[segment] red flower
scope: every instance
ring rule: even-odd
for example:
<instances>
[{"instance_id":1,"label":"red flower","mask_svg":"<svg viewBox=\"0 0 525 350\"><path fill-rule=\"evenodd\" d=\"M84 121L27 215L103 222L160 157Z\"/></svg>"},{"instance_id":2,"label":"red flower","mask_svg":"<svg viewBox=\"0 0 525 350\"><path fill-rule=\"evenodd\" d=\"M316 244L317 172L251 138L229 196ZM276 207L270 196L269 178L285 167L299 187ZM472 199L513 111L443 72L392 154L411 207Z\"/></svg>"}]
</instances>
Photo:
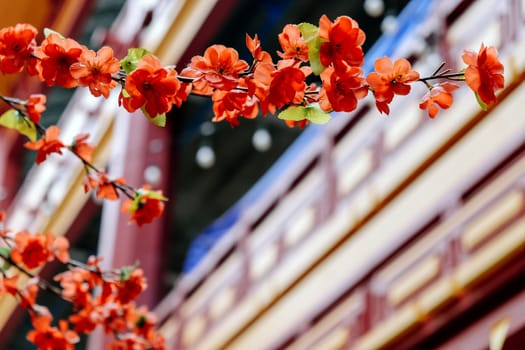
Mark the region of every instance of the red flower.
<instances>
[{"instance_id":1,"label":"red flower","mask_svg":"<svg viewBox=\"0 0 525 350\"><path fill-rule=\"evenodd\" d=\"M31 269L38 267L49 261L52 261L55 257L62 262L67 262L69 259L69 242L63 237L55 237L49 233L46 234L32 235L27 231L21 231L15 235L14 240L15 245L11 250L10 257L17 264L22 264L28 268Z\"/></svg>"},{"instance_id":2,"label":"red flower","mask_svg":"<svg viewBox=\"0 0 525 350\"><path fill-rule=\"evenodd\" d=\"M296 59L304 62L308 61L308 48L297 25L288 24L284 27L282 32L278 35L278 39L281 46L284 52L278 52L279 56L284 59Z\"/></svg>"},{"instance_id":3,"label":"red flower","mask_svg":"<svg viewBox=\"0 0 525 350\"><path fill-rule=\"evenodd\" d=\"M106 173L102 172L97 173L89 174L85 183L84 184L84 191L87 192L91 189L97 189L96 194L97 198L101 198L111 200L117 200L119 197L117 190L117 185L124 185L126 182L124 178L118 178L114 180L110 180Z\"/></svg>"},{"instance_id":4,"label":"red flower","mask_svg":"<svg viewBox=\"0 0 525 350\"><path fill-rule=\"evenodd\" d=\"M338 64L341 60L352 66L362 66L364 59L364 55L361 47L364 42L366 37L364 32L360 29L358 23L348 16L343 16L339 17L332 23L325 14L320 18L319 27L319 37L325 41L321 43L320 50L320 59L322 64L327 68L331 63Z\"/></svg>"},{"instance_id":5,"label":"red flower","mask_svg":"<svg viewBox=\"0 0 525 350\"><path fill-rule=\"evenodd\" d=\"M203 79L210 87L225 90L231 90L237 86L240 74L249 68L248 64L244 61L239 59L238 53L235 49L226 47L222 45L213 45L206 49L203 56L194 56L191 61L189 69L196 72L197 79Z\"/></svg>"},{"instance_id":6,"label":"red flower","mask_svg":"<svg viewBox=\"0 0 525 350\"><path fill-rule=\"evenodd\" d=\"M85 306L81 304L76 304L82 307L77 313L70 316L69 320L73 325L76 332L87 334L92 332L97 326L101 318L98 314L98 309L94 309L90 304Z\"/></svg>"},{"instance_id":7,"label":"red flower","mask_svg":"<svg viewBox=\"0 0 525 350\"><path fill-rule=\"evenodd\" d=\"M75 267L68 270L55 276L54 280L59 282L62 288L62 297L67 300L84 309L94 305L103 303L107 301L112 292L111 286L111 282L106 282L103 278L102 272L99 266L100 259L91 256L88 260L88 268ZM100 292L93 294L94 288L99 288Z\"/></svg>"},{"instance_id":8,"label":"red flower","mask_svg":"<svg viewBox=\"0 0 525 350\"><path fill-rule=\"evenodd\" d=\"M152 313L148 311L144 306L140 308L133 311L130 316L132 323L134 327L133 331L137 334L142 336L150 341L155 339L157 336L155 333L155 327L158 321L156 316Z\"/></svg>"},{"instance_id":9,"label":"red flower","mask_svg":"<svg viewBox=\"0 0 525 350\"><path fill-rule=\"evenodd\" d=\"M439 111L439 107L446 109L451 106L453 101L452 92L459 87L456 83L445 82L432 87L423 97L422 101L419 106L422 109L427 109L430 118L434 118Z\"/></svg>"},{"instance_id":10,"label":"red flower","mask_svg":"<svg viewBox=\"0 0 525 350\"><path fill-rule=\"evenodd\" d=\"M122 212L129 212L131 215L129 221L135 221L139 227L145 224L150 223L156 218L161 217L164 210L164 205L163 201L167 200L160 191L150 191L148 186L144 186L143 188L138 190L133 200L129 199L122 204Z\"/></svg>"},{"instance_id":11,"label":"red flower","mask_svg":"<svg viewBox=\"0 0 525 350\"><path fill-rule=\"evenodd\" d=\"M112 79L112 75L116 73L120 70L120 63L118 59L114 57L113 49L104 45L96 54L93 50L85 50L81 55L78 62L72 64L70 68L71 75L75 78L79 80L80 85L89 87L91 93L97 97L101 95L108 99L110 90L117 86L117 82Z\"/></svg>"},{"instance_id":12,"label":"red flower","mask_svg":"<svg viewBox=\"0 0 525 350\"><path fill-rule=\"evenodd\" d=\"M124 334L128 328L127 321L127 317L126 317L129 312L129 304L127 305L118 304L114 302L108 302L101 306L101 314L102 318L100 323L104 328L105 332L109 334L112 333L120 333ZM142 349L146 350L146 348L138 348Z\"/></svg>"},{"instance_id":13,"label":"red flower","mask_svg":"<svg viewBox=\"0 0 525 350\"><path fill-rule=\"evenodd\" d=\"M251 119L257 117L258 110L257 99L253 96L249 96L247 92L238 90L225 91L223 90L216 90L212 96L214 116L213 121L217 122L225 120L229 122L231 126L238 126L239 122L238 117L241 116Z\"/></svg>"},{"instance_id":14,"label":"red flower","mask_svg":"<svg viewBox=\"0 0 525 350\"><path fill-rule=\"evenodd\" d=\"M478 54L472 51L465 50L462 56L463 61L468 65L464 73L466 83L475 93L479 94L480 99L485 103L489 105L496 101L495 91L504 88L504 67L498 59L498 53L495 47L486 47L482 44Z\"/></svg>"},{"instance_id":15,"label":"red flower","mask_svg":"<svg viewBox=\"0 0 525 350\"><path fill-rule=\"evenodd\" d=\"M32 235L27 231L22 231L17 234L14 239L16 246L11 251L11 259L17 264L22 264L28 268L32 269L40 266L47 262L50 257L52 257L51 253L48 249L48 246L46 236L38 235Z\"/></svg>"},{"instance_id":16,"label":"red flower","mask_svg":"<svg viewBox=\"0 0 525 350\"><path fill-rule=\"evenodd\" d=\"M143 106L148 114L152 117L168 112L171 109L174 98L180 88L181 84L177 77L177 72L173 69L169 69L162 67L158 58L152 55L146 55L140 61L136 69L127 76L125 86L125 91L120 94L120 101L128 112L133 112Z\"/></svg>"},{"instance_id":17,"label":"red flower","mask_svg":"<svg viewBox=\"0 0 525 350\"><path fill-rule=\"evenodd\" d=\"M117 288L117 296L116 300L122 304L127 304L137 299L141 292L146 289L147 285L143 273L143 269L134 269L131 273L127 278L123 279L118 283Z\"/></svg>"},{"instance_id":18,"label":"red flower","mask_svg":"<svg viewBox=\"0 0 525 350\"><path fill-rule=\"evenodd\" d=\"M389 108L388 104L392 101L395 95L407 95L410 91L411 87L407 84L419 80L419 73L415 71L411 70L411 66L407 59L402 58L397 60L393 63L390 58L384 57L376 60L374 65L375 71L369 74L366 79L374 93L376 100L376 105L380 112L384 112L389 115Z\"/></svg>"},{"instance_id":19,"label":"red flower","mask_svg":"<svg viewBox=\"0 0 525 350\"><path fill-rule=\"evenodd\" d=\"M96 274L90 272L89 270L80 268L73 268L75 269L68 270L55 276L54 280L59 282L62 288L62 297L66 300L73 302L76 305L84 308L88 305L92 298L91 293L95 284L93 280Z\"/></svg>"},{"instance_id":20,"label":"red flower","mask_svg":"<svg viewBox=\"0 0 525 350\"><path fill-rule=\"evenodd\" d=\"M51 327L52 316L48 313L47 314L42 314L32 315L32 323L35 329L30 331L27 336L28 340L37 345L39 350L54 350L58 349L65 350L74 350L74 344L78 342L79 338L76 332L69 330L67 321L61 320L59 322L59 327Z\"/></svg>"},{"instance_id":21,"label":"red flower","mask_svg":"<svg viewBox=\"0 0 525 350\"><path fill-rule=\"evenodd\" d=\"M27 115L34 123L38 123L41 118L41 113L46 110L45 102L46 104L46 96L42 94L31 94L26 103L26 111Z\"/></svg>"},{"instance_id":22,"label":"red flower","mask_svg":"<svg viewBox=\"0 0 525 350\"><path fill-rule=\"evenodd\" d=\"M339 69L337 70L332 67L328 67L321 73L321 77L323 84L320 94L319 100L320 106L323 110L328 111L332 110L349 112L355 110L357 106L358 100L364 98L368 93L368 88L365 83L363 72L360 68L350 66L345 63L338 65Z\"/></svg>"},{"instance_id":23,"label":"red flower","mask_svg":"<svg viewBox=\"0 0 525 350\"><path fill-rule=\"evenodd\" d=\"M58 138L60 131L58 127L53 125L46 130L45 134L42 138L36 141L25 142L24 146L29 149L38 151L37 155L36 160L37 165L41 163L46 160L47 156L52 153L62 154L62 150L65 146Z\"/></svg>"},{"instance_id":24,"label":"red flower","mask_svg":"<svg viewBox=\"0 0 525 350\"><path fill-rule=\"evenodd\" d=\"M87 162L91 162L94 149L91 145L90 145L85 141L89 138L89 134L80 134L74 137L73 143L70 147L71 150L78 156L83 160Z\"/></svg>"},{"instance_id":25,"label":"red flower","mask_svg":"<svg viewBox=\"0 0 525 350\"><path fill-rule=\"evenodd\" d=\"M273 114L278 109L288 104L297 104L301 103L304 97L304 93L307 86L305 82L306 77L311 73L311 67L299 67L297 61L291 60L282 60L278 62L276 70L271 63L262 63L258 65L255 70L253 84L255 84L255 95L259 98L263 114L267 114L269 110Z\"/></svg>"},{"instance_id":26,"label":"red flower","mask_svg":"<svg viewBox=\"0 0 525 350\"><path fill-rule=\"evenodd\" d=\"M35 38L37 34L36 28L28 24L15 24L17 25L5 28L0 30L0 71L5 74L21 72L23 70L25 63L31 56L36 45L36 41Z\"/></svg>"},{"instance_id":27,"label":"red flower","mask_svg":"<svg viewBox=\"0 0 525 350\"><path fill-rule=\"evenodd\" d=\"M36 64L36 69L41 79L46 82L48 86L55 84L68 88L76 87L79 81L73 77L70 71L70 67L75 63L78 62L81 55L87 48L81 45L73 39L63 39L58 34L52 33L42 42L40 47L34 53L39 59Z\"/></svg>"}]
</instances>

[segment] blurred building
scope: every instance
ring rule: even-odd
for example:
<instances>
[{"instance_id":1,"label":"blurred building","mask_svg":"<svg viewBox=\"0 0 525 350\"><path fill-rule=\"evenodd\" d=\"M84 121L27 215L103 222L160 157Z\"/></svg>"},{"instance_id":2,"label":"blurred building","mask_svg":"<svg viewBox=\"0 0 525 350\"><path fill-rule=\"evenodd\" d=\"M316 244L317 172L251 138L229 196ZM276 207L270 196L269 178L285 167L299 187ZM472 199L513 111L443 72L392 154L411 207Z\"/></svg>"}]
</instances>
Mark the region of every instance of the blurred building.
<instances>
[{"instance_id":1,"label":"blurred building","mask_svg":"<svg viewBox=\"0 0 525 350\"><path fill-rule=\"evenodd\" d=\"M285 23L316 22L322 13L355 17L369 36L366 71L371 71L374 59L381 56L408 57L421 75L429 75L444 61L454 70L462 67L460 55L464 48L477 50L481 42L498 47L505 67L506 87L493 109L482 111L468 87L457 90L453 107L431 120L417 107L425 86L416 86L411 96L395 99L390 117L379 116L372 99L365 100L353 114L338 113L327 126L306 128L268 172L236 203L221 190L251 185L245 178L255 179L297 135L272 119L245 125L251 131L263 127L270 130L279 146L256 162L257 152L244 152L252 139L234 142L234 135L246 133L242 126L231 134L217 126L213 138L217 160L212 174L189 166L202 140L190 136L201 133L202 124L212 114L203 100L190 101L192 107L175 112L170 117L179 119L170 128L158 129L139 116L117 109L116 94L108 100L96 99L83 89L75 92L59 123L67 139L82 130L98 145L95 163L139 186L146 181L170 194L175 204L165 219L139 229L127 224L127 218L119 214L119 203L105 203L101 209L82 191L82 168L73 157L54 158L31 170L16 196L12 193L9 228L65 234L79 245L79 256L85 254L80 247L98 238L85 229L100 217L98 254L105 256L106 267L126 265L140 259L150 284L142 302L154 307L171 349L488 349L490 326L507 316L511 321L505 349L521 349L525 343L524 245L525 118L519 114L525 91L522 85L525 63L525 42L523 36L524 1L520 0L472 0L384 2L386 9L405 7L398 17L389 17L388 11L376 19L365 15L362 2L264 1L249 3L234 0L146 1L127 1L108 31L95 31L94 40L111 45L123 57L128 47L141 46L155 52L165 64L185 64L191 56L201 53L211 42L225 43L240 26L267 36L262 46L274 53L277 34ZM192 227L180 227L172 220L181 212L195 220L220 213L207 211L216 199L227 211L192 242L185 265L185 273L173 283L173 277L183 266L175 261L178 229L189 231L187 241L210 220L203 220ZM67 13L70 23L56 29L70 36L90 7L74 7L78 2L63 1L52 17L32 18L52 27ZM105 337L97 333L88 341L88 349L102 349ZM12 154L0 164L21 168ZM241 49L245 33L227 43ZM5 321L13 305L2 299ZM4 188L13 188L12 180L4 171ZM173 186L176 181L187 181L180 193ZM381 20L386 32L375 42ZM4 91L28 93L28 86ZM174 133L183 141L174 144Z\"/></svg>"}]
</instances>

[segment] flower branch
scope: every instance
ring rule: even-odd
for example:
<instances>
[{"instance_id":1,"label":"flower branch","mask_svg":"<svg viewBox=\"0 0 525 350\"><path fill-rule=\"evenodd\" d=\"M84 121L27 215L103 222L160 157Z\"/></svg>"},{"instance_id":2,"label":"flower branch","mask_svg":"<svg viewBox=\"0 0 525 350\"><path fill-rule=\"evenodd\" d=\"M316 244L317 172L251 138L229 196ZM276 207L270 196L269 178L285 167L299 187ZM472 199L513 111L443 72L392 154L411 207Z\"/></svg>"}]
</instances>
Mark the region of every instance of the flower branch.
<instances>
[{"instance_id":1,"label":"flower branch","mask_svg":"<svg viewBox=\"0 0 525 350\"><path fill-rule=\"evenodd\" d=\"M411 83L422 82L429 88L419 105L433 119L441 109L452 107L454 92L462 81L473 91L483 109L496 102L496 93L504 87L503 68L495 48L482 44L478 52L464 51L461 58L467 67L456 73L444 68L446 63L441 64L431 76L421 77L406 59L379 58L375 61L374 71L365 76L363 70L365 33L355 20L347 16L340 16L333 21L324 14L317 25L306 23L286 25L278 36L280 48L276 58L262 48L259 37L246 35L246 48L253 57L251 64L239 58L238 50L222 45L211 45L200 55L194 56L186 67L163 66L158 58L143 48L131 48L122 60L115 58L112 48L105 46L95 51L51 30L44 30L45 38L37 44L38 30L29 24L20 24L0 30L0 74L13 74L25 71L48 86L58 85L65 88L86 87L94 97L108 98L113 89L121 87L117 103L129 112L142 111L147 119L161 128L166 125L169 111L182 105L190 94L211 97L214 122L226 121L232 126L239 126L241 119L277 114L289 126L303 127L310 123L326 123L331 119L330 112L352 112L369 93L373 94L378 112L388 114L394 99L411 93ZM28 308L35 329L28 334L28 339L42 348L72 349L78 340L78 333L91 333L98 325L116 336L113 346L124 348L132 346L157 350L165 349L164 339L154 331L155 321L153 316L143 309L136 309L133 302L147 286L141 269L133 266L102 273L99 258L91 257L86 264L69 260L67 239L46 234L33 235L26 231L19 232L8 238L8 231L1 231L7 246L0 257L29 277L31 282L21 289L16 285L17 277L8 277L5 270L1 268L0 291L19 297L23 306ZM49 155L67 149L80 159L86 172L85 191L94 190L99 198L117 201L120 192L127 197L121 209L130 214L130 220L141 226L162 216L166 199L161 192L152 190L146 185L140 188L131 187L123 178L112 179L90 161L94 149L87 143L88 134L77 135L71 145L65 145L59 138L60 129L54 124L46 128L39 122L47 100L44 95L34 94L26 100L4 96L0 98L13 109L0 116L0 125L16 130L30 139L24 147L37 151L36 164L44 163ZM60 319L58 327L51 326L52 317L49 311L35 302L39 286L74 304L74 312L67 321ZM54 277L61 287L56 287L48 282L37 282L30 270L56 259L67 265L68 270ZM314 75L319 77L320 85L306 83Z\"/></svg>"}]
</instances>

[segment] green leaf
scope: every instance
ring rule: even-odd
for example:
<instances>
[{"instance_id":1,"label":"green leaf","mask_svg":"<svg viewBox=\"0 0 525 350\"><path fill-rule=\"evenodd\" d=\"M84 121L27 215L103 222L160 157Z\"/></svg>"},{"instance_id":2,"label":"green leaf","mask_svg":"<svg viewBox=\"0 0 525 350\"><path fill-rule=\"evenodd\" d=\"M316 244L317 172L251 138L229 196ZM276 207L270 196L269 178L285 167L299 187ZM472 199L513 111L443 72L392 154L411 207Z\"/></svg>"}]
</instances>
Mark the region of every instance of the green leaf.
<instances>
[{"instance_id":1,"label":"green leaf","mask_svg":"<svg viewBox=\"0 0 525 350\"><path fill-rule=\"evenodd\" d=\"M317 103L315 104L311 104L310 106L306 107L307 111L307 118L311 123L318 124L324 124L331 120L331 118L330 114L320 109L319 105Z\"/></svg>"},{"instance_id":2,"label":"green leaf","mask_svg":"<svg viewBox=\"0 0 525 350\"><path fill-rule=\"evenodd\" d=\"M10 253L11 249L7 247L3 246L1 246L0 249L0 256L3 258L8 258L10 257Z\"/></svg>"},{"instance_id":3,"label":"green leaf","mask_svg":"<svg viewBox=\"0 0 525 350\"><path fill-rule=\"evenodd\" d=\"M141 48L130 48L126 57L125 57L120 61L121 67L127 74L131 73L132 71L136 69L141 58L150 53L148 50Z\"/></svg>"},{"instance_id":4,"label":"green leaf","mask_svg":"<svg viewBox=\"0 0 525 350\"><path fill-rule=\"evenodd\" d=\"M131 275L131 274L140 264L140 263L137 259L133 265L129 265L125 266L122 267L119 272L120 281L121 283L125 281L130 279Z\"/></svg>"},{"instance_id":5,"label":"green leaf","mask_svg":"<svg viewBox=\"0 0 525 350\"><path fill-rule=\"evenodd\" d=\"M128 90L122 89L121 91L122 95L126 98L130 98L132 96L126 91Z\"/></svg>"},{"instance_id":6,"label":"green leaf","mask_svg":"<svg viewBox=\"0 0 525 350\"><path fill-rule=\"evenodd\" d=\"M145 326L146 325L147 317L145 315L141 315L137 320L135 324L135 325L137 328L141 328Z\"/></svg>"},{"instance_id":7,"label":"green leaf","mask_svg":"<svg viewBox=\"0 0 525 350\"><path fill-rule=\"evenodd\" d=\"M131 276L131 273L134 269L134 267L132 266L125 266L121 268L120 273L120 282L126 281L127 279L128 281Z\"/></svg>"},{"instance_id":8,"label":"green leaf","mask_svg":"<svg viewBox=\"0 0 525 350\"><path fill-rule=\"evenodd\" d=\"M151 191L142 189L138 189L137 192L143 197L165 201L169 200L165 196L164 197L160 191Z\"/></svg>"},{"instance_id":9,"label":"green leaf","mask_svg":"<svg viewBox=\"0 0 525 350\"><path fill-rule=\"evenodd\" d=\"M137 211L141 205L143 198L148 198L166 201L169 199L165 197L164 197L160 191L152 191L141 188L137 190L132 202L129 208L129 213L133 213Z\"/></svg>"},{"instance_id":10,"label":"green leaf","mask_svg":"<svg viewBox=\"0 0 525 350\"><path fill-rule=\"evenodd\" d=\"M37 131L34 123L30 120L21 115L18 111L14 109L10 109L0 116L0 125L8 128L17 130L20 133L28 137L31 141L35 141L37 137Z\"/></svg>"},{"instance_id":11,"label":"green leaf","mask_svg":"<svg viewBox=\"0 0 525 350\"><path fill-rule=\"evenodd\" d=\"M137 192L137 193L134 197L132 202L129 207L129 213L131 214L135 213L138 209L139 208L142 197L140 194L140 193Z\"/></svg>"},{"instance_id":12,"label":"green leaf","mask_svg":"<svg viewBox=\"0 0 525 350\"><path fill-rule=\"evenodd\" d=\"M10 256L10 253L11 249L7 247L3 246L1 247L0 248L0 257L5 258L3 263L1 267L0 266L0 270L5 271L7 271L11 266L7 260Z\"/></svg>"},{"instance_id":13,"label":"green leaf","mask_svg":"<svg viewBox=\"0 0 525 350\"><path fill-rule=\"evenodd\" d=\"M310 65L314 74L318 75L322 73L326 67L321 63L320 58L320 47L322 40L319 36L318 32L319 28L313 24L307 23L301 23L297 26L301 32L306 44L307 44L309 57Z\"/></svg>"},{"instance_id":14,"label":"green leaf","mask_svg":"<svg viewBox=\"0 0 525 350\"><path fill-rule=\"evenodd\" d=\"M165 201L169 199L162 195L161 191L154 191L143 188L139 188L136 192L138 193L134 199L134 200L139 201L144 197L154 199Z\"/></svg>"},{"instance_id":15,"label":"green leaf","mask_svg":"<svg viewBox=\"0 0 525 350\"><path fill-rule=\"evenodd\" d=\"M305 119L306 119L306 107L302 106L292 106L280 112L278 116L279 119L287 120L298 121Z\"/></svg>"},{"instance_id":16,"label":"green leaf","mask_svg":"<svg viewBox=\"0 0 525 350\"><path fill-rule=\"evenodd\" d=\"M315 124L324 124L328 122L331 118L330 114L321 110L318 104L313 104L306 106L294 106L290 107L283 111L279 113L278 118L280 119L298 121L306 119Z\"/></svg>"},{"instance_id":17,"label":"green leaf","mask_svg":"<svg viewBox=\"0 0 525 350\"><path fill-rule=\"evenodd\" d=\"M165 113L157 115L153 117L149 115L144 106L142 106L141 109L144 114L150 122L157 126L161 127L165 127L166 123L166 115Z\"/></svg>"},{"instance_id":18,"label":"green leaf","mask_svg":"<svg viewBox=\"0 0 525 350\"><path fill-rule=\"evenodd\" d=\"M66 39L62 34L49 28L44 28L44 35L46 39L50 34L54 34L58 35L61 39Z\"/></svg>"},{"instance_id":19,"label":"green leaf","mask_svg":"<svg viewBox=\"0 0 525 350\"><path fill-rule=\"evenodd\" d=\"M488 109L488 105L481 99L480 95L476 92L475 93L476 99L478 103L483 111L487 111Z\"/></svg>"},{"instance_id":20,"label":"green leaf","mask_svg":"<svg viewBox=\"0 0 525 350\"><path fill-rule=\"evenodd\" d=\"M160 191L149 191L147 196L146 197L153 199L157 199L160 201L166 201L169 199L165 197L164 197Z\"/></svg>"}]
</instances>

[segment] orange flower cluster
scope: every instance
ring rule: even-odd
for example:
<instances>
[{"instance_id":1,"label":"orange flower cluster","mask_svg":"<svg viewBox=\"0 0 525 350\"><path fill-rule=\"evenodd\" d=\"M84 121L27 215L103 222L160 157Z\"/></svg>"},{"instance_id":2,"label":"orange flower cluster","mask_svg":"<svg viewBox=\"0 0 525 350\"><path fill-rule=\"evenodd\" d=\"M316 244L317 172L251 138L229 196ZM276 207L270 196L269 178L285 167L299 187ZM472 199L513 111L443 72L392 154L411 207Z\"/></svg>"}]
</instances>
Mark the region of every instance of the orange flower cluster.
<instances>
[{"instance_id":1,"label":"orange flower cluster","mask_svg":"<svg viewBox=\"0 0 525 350\"><path fill-rule=\"evenodd\" d=\"M332 21L325 15L320 18L318 27L308 24L286 25L277 37L282 50L277 52L280 59L274 62L270 54L262 49L258 37L246 36L246 45L253 57L252 64L240 59L236 49L214 44L206 49L202 56L195 56L180 74L172 67L164 67L156 57L144 50L141 54L131 53L121 62L115 58L112 48L104 47L96 52L73 40L52 32L38 45L35 40L37 33L35 28L25 23L0 30L0 73L19 73L26 65L29 73L50 85L56 84L64 87L87 86L94 96L108 97L111 90L120 84L123 88L118 102L131 113L141 108L156 124L163 125L163 121L154 121L157 117L171 110L174 105L180 107L190 93L210 96L213 102L214 121L227 121L233 126L239 125L239 117L254 118L261 112L264 116L290 106L318 106L323 111L354 111L359 101L372 90L379 112L390 114L390 104L396 95L407 95L411 89L410 84L419 80L424 82L433 92L425 96L420 106L428 110L431 118L437 114L436 108L448 108L452 102L450 85L430 84L431 79L450 79L450 75L438 74L422 79L406 59L401 58L394 61L387 57L377 59L374 66L375 71L365 77L361 68L364 62L363 45L366 35L357 22L348 16L341 16ZM498 59L496 48L481 46L479 53L466 50L462 57L468 66L464 73L454 75L454 80L463 79L485 104L490 105L496 100L495 92L504 86L503 66ZM38 122L45 107L43 98L35 98L27 101L26 113L31 120ZM322 85L318 87L307 82L312 73L320 76ZM288 124L306 125L309 120L295 117ZM32 145L36 149L59 150L43 145ZM39 157L41 162L49 152L44 150Z\"/></svg>"},{"instance_id":2,"label":"orange flower cluster","mask_svg":"<svg viewBox=\"0 0 525 350\"><path fill-rule=\"evenodd\" d=\"M305 82L314 70L307 64L311 58L310 48L300 27L292 24L286 25L278 37L282 51L277 52L280 59L275 63L270 54L262 49L258 37L246 36L246 46L254 58L251 65L240 59L236 50L219 45L213 45L205 51L204 56L195 56L188 67L182 71L181 76L193 79L193 92L211 96L213 101L214 121L226 120L233 126L239 125L239 117L255 118L260 110L264 116L289 106L305 106L318 102L324 111L356 109L358 99L363 98L367 93L367 87L360 67L363 63L363 52L361 47L365 38L364 32L360 29L356 21L346 16L339 17L333 23L324 15L313 35L320 43L316 56L327 71L320 75L324 84L321 90ZM292 124L306 125L308 121L305 119L296 121L286 121Z\"/></svg>"},{"instance_id":3,"label":"orange flower cluster","mask_svg":"<svg viewBox=\"0 0 525 350\"><path fill-rule=\"evenodd\" d=\"M73 350L75 345L80 339L78 335L75 331L69 330L67 321L61 320L60 319L58 328L50 325L53 319L51 314L47 308L41 307L37 308L37 305L34 305L31 312L31 321L34 329L29 332L27 336L28 340L37 345L39 350L52 350L56 349Z\"/></svg>"},{"instance_id":4,"label":"orange flower cluster","mask_svg":"<svg viewBox=\"0 0 525 350\"><path fill-rule=\"evenodd\" d=\"M34 75L50 86L55 84L63 87L70 88L78 86L85 86L89 88L93 95L108 97L111 89L117 86L112 75L120 71L120 62L114 57L112 48L103 47L96 53L72 39L64 38L57 33L50 33L38 46L35 39L38 33L35 27L28 24L17 24L17 25L0 30L0 72L5 74L21 72L26 65L30 75Z\"/></svg>"},{"instance_id":5,"label":"orange flower cluster","mask_svg":"<svg viewBox=\"0 0 525 350\"><path fill-rule=\"evenodd\" d=\"M164 349L164 339L153 329L156 322L155 317L143 308L137 309L133 303L147 286L142 270L134 267L127 267L111 273L104 273L100 267L101 258L90 257L86 267L78 266L56 276L55 280L59 282L62 289L62 296L73 303L75 311L69 318L75 332L82 333L90 333L98 326L102 326L107 334L117 334L119 338L112 343L111 348L118 348L125 338L127 343L133 346L127 348L147 349L148 345L152 349Z\"/></svg>"},{"instance_id":6,"label":"orange flower cluster","mask_svg":"<svg viewBox=\"0 0 525 350\"><path fill-rule=\"evenodd\" d=\"M144 308L136 308L135 301L147 286L143 271L135 266L129 266L116 270L105 272L100 267L101 258L91 256L85 265L70 259L69 252L69 242L63 237L56 237L49 233L33 235L27 231L15 233L2 229L0 235L4 245L0 251L0 258L7 262L0 267L0 295L7 294L19 299L23 307L28 309L34 329L28 333L27 339L37 345L39 349L74 349L74 345L79 341L79 334L88 334L100 326L109 334L114 334L116 339L110 344L110 349L165 349L164 338L155 331L156 318ZM73 313L65 320L58 320L58 326L52 326L53 317L48 309L36 302L39 289L44 289L73 304ZM33 276L30 270L43 267L44 264L55 259L67 265L68 269L53 278L59 283L60 288L53 286L48 282L38 277ZM14 266L20 272L31 278L25 284L10 266ZM6 218L2 211L0 218L0 223Z\"/></svg>"},{"instance_id":7,"label":"orange flower cluster","mask_svg":"<svg viewBox=\"0 0 525 350\"><path fill-rule=\"evenodd\" d=\"M368 88L361 67L365 61L362 46L366 37L356 21L346 16L339 17L333 22L324 14L319 21L319 36L321 40L320 49L320 61L325 68L321 74L322 85L319 96L319 102L321 109L328 112L332 110L350 112L357 108L358 100L364 98L368 93Z\"/></svg>"},{"instance_id":8,"label":"orange flower cluster","mask_svg":"<svg viewBox=\"0 0 525 350\"><path fill-rule=\"evenodd\" d=\"M429 116L434 118L440 108L449 108L453 101L452 94L457 84L441 81L434 85L427 82L433 79L446 80L466 80L469 87L487 104L495 102L495 92L503 87L503 65L498 61L496 49L482 46L478 54L466 50L462 59L469 65L464 74L435 74L431 77L421 78L418 72L413 70L409 61L402 58L392 61L388 56L377 59L374 66L375 70L365 78L361 68L364 62L362 46L366 37L356 21L346 16L337 17L333 22L326 16L322 16L314 31L287 24L277 38L283 51L276 52L281 59L275 63L269 53L262 50L258 38L247 36L246 45L253 57L252 65L240 59L236 50L219 45L213 45L205 51L204 56L195 56L188 67L182 71L182 76L193 79L193 92L211 96L213 101L214 121L226 120L233 126L239 125L239 117L255 118L260 111L265 115L290 106L307 106L317 103L323 111L352 111L356 109L359 101L372 91L374 95L377 109L382 113L390 114L390 105L396 95L406 95L410 93L412 82L423 81L429 88L429 93L423 97L420 108L428 110ZM320 75L322 85L318 87L305 83L312 72ZM308 120L285 120L290 125L306 125ZM320 61L313 72L315 60ZM304 35L303 30L308 33L308 37Z\"/></svg>"}]
</instances>

